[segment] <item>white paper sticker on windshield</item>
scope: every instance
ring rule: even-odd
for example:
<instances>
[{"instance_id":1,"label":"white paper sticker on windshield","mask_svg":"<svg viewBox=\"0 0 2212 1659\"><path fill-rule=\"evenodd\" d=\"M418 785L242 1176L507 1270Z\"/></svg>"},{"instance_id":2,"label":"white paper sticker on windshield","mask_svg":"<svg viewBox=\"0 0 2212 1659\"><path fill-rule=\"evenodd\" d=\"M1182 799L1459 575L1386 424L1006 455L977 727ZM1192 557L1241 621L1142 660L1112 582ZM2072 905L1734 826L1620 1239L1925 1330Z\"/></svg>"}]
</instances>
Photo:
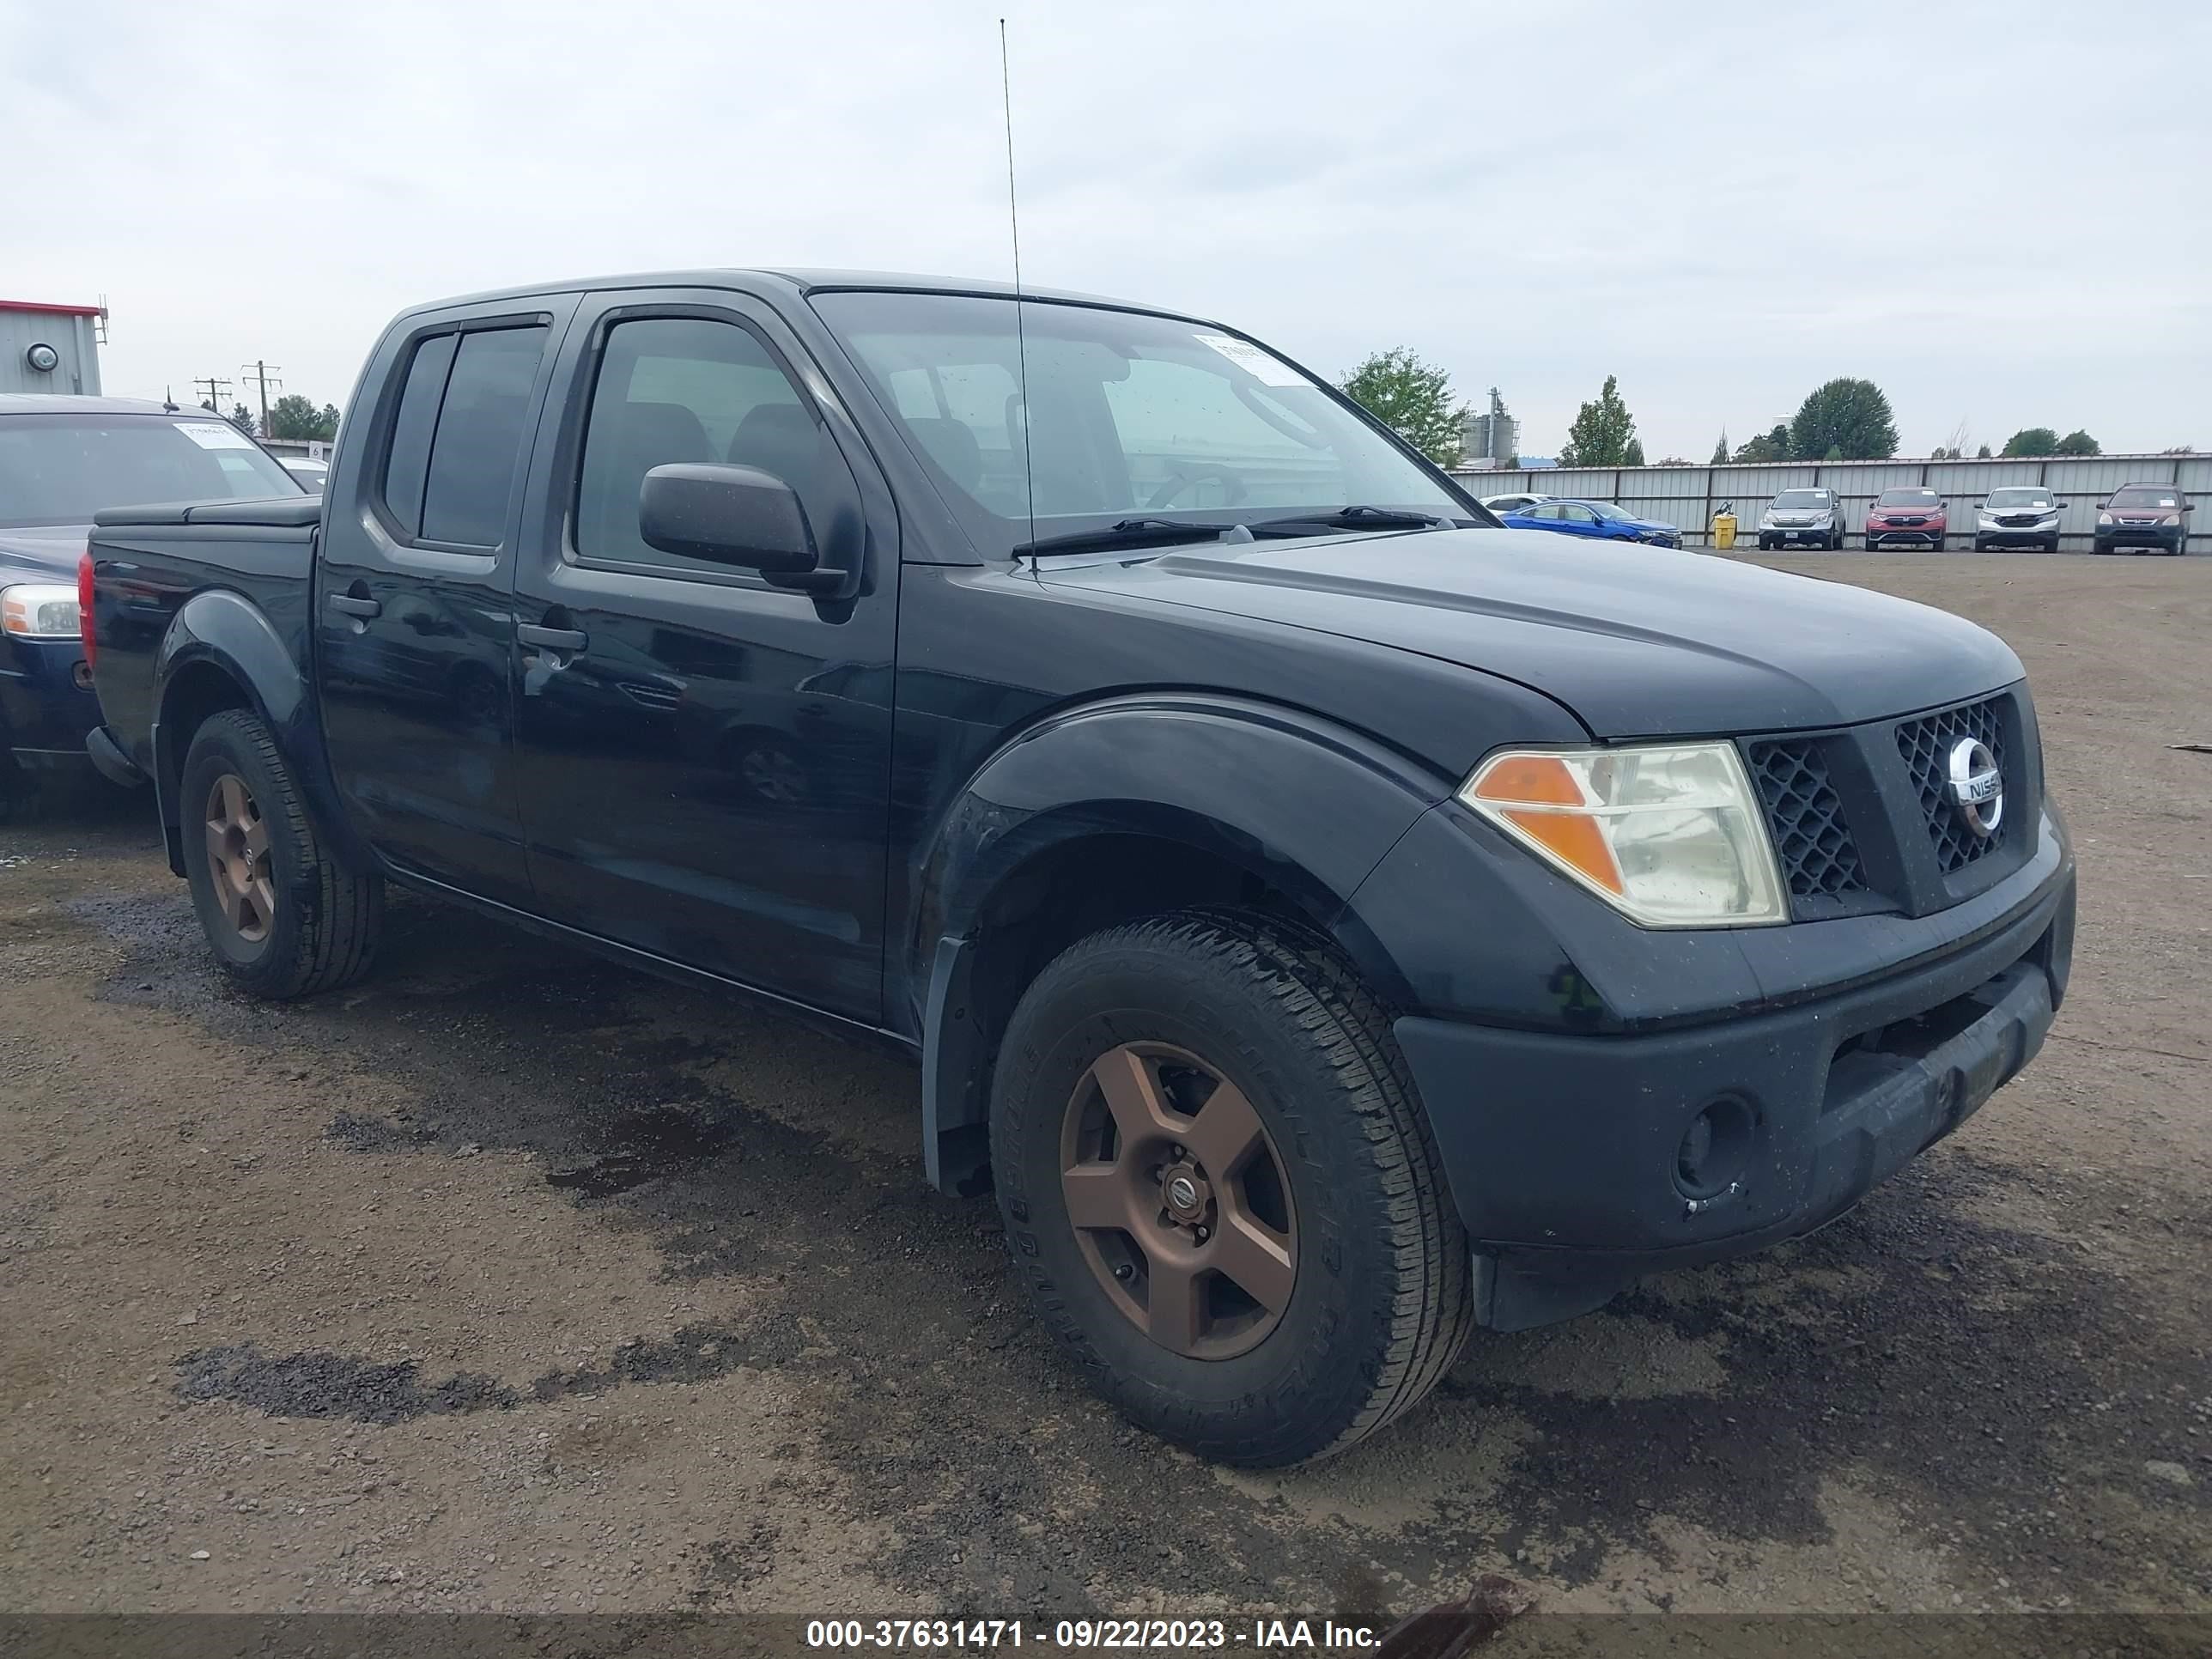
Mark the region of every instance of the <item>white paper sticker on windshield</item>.
<instances>
[{"instance_id":1,"label":"white paper sticker on windshield","mask_svg":"<svg viewBox=\"0 0 2212 1659\"><path fill-rule=\"evenodd\" d=\"M227 422L217 420L181 421L173 422L177 428L202 448L209 450L235 449L250 449L253 447L252 441Z\"/></svg>"},{"instance_id":2,"label":"white paper sticker on windshield","mask_svg":"<svg viewBox=\"0 0 2212 1659\"><path fill-rule=\"evenodd\" d=\"M1194 337L1250 374L1265 385L1272 386L1297 386L1307 384L1304 376L1261 349L1248 342L1221 334L1200 333Z\"/></svg>"}]
</instances>

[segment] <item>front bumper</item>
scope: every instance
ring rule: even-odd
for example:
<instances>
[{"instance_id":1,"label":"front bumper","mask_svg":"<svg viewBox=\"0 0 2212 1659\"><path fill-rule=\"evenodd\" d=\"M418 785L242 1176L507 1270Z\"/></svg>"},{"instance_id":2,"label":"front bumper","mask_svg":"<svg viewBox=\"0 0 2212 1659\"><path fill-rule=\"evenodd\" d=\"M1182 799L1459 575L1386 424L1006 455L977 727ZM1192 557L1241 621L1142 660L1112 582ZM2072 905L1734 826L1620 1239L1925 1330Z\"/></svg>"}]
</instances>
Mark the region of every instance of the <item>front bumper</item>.
<instances>
[{"instance_id":1,"label":"front bumper","mask_svg":"<svg viewBox=\"0 0 2212 1659\"><path fill-rule=\"evenodd\" d=\"M1929 524L1917 526L1869 526L1863 534L1871 545L1906 544L1933 546L1937 540L1948 538L1948 525Z\"/></svg>"},{"instance_id":2,"label":"front bumper","mask_svg":"<svg viewBox=\"0 0 2212 1659\"><path fill-rule=\"evenodd\" d=\"M1829 997L1652 1035L1583 1036L1515 1030L1420 1017L1401 1018L1395 1030L1427 1109L1457 1206L1479 1251L1480 1317L1498 1329L1524 1328L1589 1310L1644 1273L1735 1256L1818 1229L1963 1121L2035 1054L2064 994L2072 948L2076 884L2070 859L2027 900L1964 946ZM1707 1141L1692 1139L1699 1116L1710 1111Z\"/></svg>"},{"instance_id":3,"label":"front bumper","mask_svg":"<svg viewBox=\"0 0 2212 1659\"><path fill-rule=\"evenodd\" d=\"M2118 547L2152 548L2179 553L2185 545L2185 528L2150 526L2098 526L2094 534L2094 542L2098 547L2107 549Z\"/></svg>"},{"instance_id":4,"label":"front bumper","mask_svg":"<svg viewBox=\"0 0 2212 1659\"><path fill-rule=\"evenodd\" d=\"M83 651L76 641L24 640L9 637L0 641L0 740L19 765L45 769L89 768L84 750L87 734L99 723L98 702L83 668Z\"/></svg>"},{"instance_id":5,"label":"front bumper","mask_svg":"<svg viewBox=\"0 0 2212 1659\"><path fill-rule=\"evenodd\" d=\"M1762 542L1772 542L1783 546L1800 544L1825 547L1834 539L1835 532L1832 522L1809 526L1761 526L1756 533Z\"/></svg>"},{"instance_id":6,"label":"front bumper","mask_svg":"<svg viewBox=\"0 0 2212 1659\"><path fill-rule=\"evenodd\" d=\"M2060 542L2060 533L2056 522L2027 526L1977 526L1973 535L1977 544L1990 548L2057 546Z\"/></svg>"}]
</instances>

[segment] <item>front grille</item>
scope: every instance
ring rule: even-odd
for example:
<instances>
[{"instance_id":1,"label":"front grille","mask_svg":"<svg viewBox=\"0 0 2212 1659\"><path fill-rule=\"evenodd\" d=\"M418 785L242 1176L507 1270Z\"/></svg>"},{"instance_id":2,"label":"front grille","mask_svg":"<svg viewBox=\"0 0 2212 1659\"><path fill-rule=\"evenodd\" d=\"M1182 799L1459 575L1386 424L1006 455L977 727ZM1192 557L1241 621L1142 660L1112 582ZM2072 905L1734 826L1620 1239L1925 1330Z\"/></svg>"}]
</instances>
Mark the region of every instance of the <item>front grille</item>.
<instances>
[{"instance_id":1,"label":"front grille","mask_svg":"<svg viewBox=\"0 0 2212 1659\"><path fill-rule=\"evenodd\" d=\"M1825 756L1817 741L1756 741L1747 745L1747 763L1768 817L1779 860L1794 900L1835 898L1865 890L1868 884L1856 843L1844 817L1843 803L1832 782Z\"/></svg>"},{"instance_id":2,"label":"front grille","mask_svg":"<svg viewBox=\"0 0 2212 1659\"><path fill-rule=\"evenodd\" d=\"M2017 819L2010 810L2001 818L1997 832L1986 837L1976 836L1960 817L1950 794L1948 769L1950 751L1961 738L1975 738L1988 747L2002 774L2008 763L2000 698L1993 698L1900 723L1896 729L1897 745L1917 789L1926 826L1940 866L1946 874L1954 872L1993 852L2005 842Z\"/></svg>"},{"instance_id":3,"label":"front grille","mask_svg":"<svg viewBox=\"0 0 2212 1659\"><path fill-rule=\"evenodd\" d=\"M2031 527L2040 522L2039 515L2001 515L1996 521L2004 527Z\"/></svg>"}]
</instances>

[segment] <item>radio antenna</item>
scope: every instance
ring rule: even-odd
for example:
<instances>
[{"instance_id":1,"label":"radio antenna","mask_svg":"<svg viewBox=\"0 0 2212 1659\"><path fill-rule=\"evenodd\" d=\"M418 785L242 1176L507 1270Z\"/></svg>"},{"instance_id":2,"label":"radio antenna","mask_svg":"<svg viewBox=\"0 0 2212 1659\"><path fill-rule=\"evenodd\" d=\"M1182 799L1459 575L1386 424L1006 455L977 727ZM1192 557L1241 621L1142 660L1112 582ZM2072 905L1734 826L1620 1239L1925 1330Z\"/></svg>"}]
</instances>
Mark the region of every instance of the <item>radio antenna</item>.
<instances>
[{"instance_id":1,"label":"radio antenna","mask_svg":"<svg viewBox=\"0 0 2212 1659\"><path fill-rule=\"evenodd\" d=\"M1011 101L1011 79L1006 18L998 19L1001 50L1002 96L1006 153L1010 227L1012 257L1015 316L1017 331L1022 453L1030 543L1036 541L1033 473L1029 438L1030 425L1016 176ZM1014 434L1009 431L1010 444Z\"/></svg>"}]
</instances>

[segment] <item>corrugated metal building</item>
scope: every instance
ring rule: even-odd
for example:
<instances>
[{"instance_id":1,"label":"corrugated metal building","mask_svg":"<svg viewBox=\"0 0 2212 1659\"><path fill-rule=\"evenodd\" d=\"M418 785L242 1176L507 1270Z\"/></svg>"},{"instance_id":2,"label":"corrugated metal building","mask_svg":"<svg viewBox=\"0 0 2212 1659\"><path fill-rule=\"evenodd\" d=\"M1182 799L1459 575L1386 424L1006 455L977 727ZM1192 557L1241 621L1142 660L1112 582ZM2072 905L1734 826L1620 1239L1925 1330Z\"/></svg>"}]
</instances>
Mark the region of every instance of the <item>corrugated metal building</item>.
<instances>
[{"instance_id":1,"label":"corrugated metal building","mask_svg":"<svg viewBox=\"0 0 2212 1659\"><path fill-rule=\"evenodd\" d=\"M2172 483L2202 508L2212 509L2212 453L2018 459L1757 464L1698 466L1459 471L1455 476L1479 497L1519 492L1614 501L1629 511L1678 526L1690 542L1707 542L1711 519L1723 502L1732 502L1738 522L1738 544L1756 543L1757 521L1775 494L1789 488L1826 487L1842 499L1855 544L1872 500L1883 489L1900 486L1932 487L1950 501L1950 534L1955 544L1972 545L1974 507L1989 489L2006 485L2043 485L2068 503L2059 525L2066 550L2087 551L2100 506L2118 486L2131 482ZM2187 523L2191 553L2212 552L2212 510L2200 510Z\"/></svg>"},{"instance_id":2,"label":"corrugated metal building","mask_svg":"<svg viewBox=\"0 0 2212 1659\"><path fill-rule=\"evenodd\" d=\"M101 390L97 355L99 325L107 315L104 307L0 300L0 392L19 392L98 395Z\"/></svg>"}]
</instances>

